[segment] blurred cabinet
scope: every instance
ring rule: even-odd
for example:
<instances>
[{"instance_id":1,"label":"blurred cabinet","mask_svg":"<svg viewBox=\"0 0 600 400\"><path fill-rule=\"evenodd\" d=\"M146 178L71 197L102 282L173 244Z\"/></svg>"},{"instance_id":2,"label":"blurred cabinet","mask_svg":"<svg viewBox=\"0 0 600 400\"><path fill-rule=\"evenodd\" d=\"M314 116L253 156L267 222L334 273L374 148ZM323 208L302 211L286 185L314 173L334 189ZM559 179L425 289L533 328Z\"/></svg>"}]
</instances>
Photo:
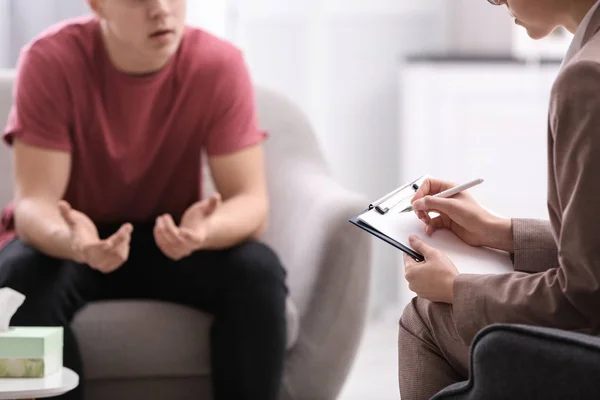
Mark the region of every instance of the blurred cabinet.
<instances>
[{"instance_id":1,"label":"blurred cabinet","mask_svg":"<svg viewBox=\"0 0 600 400\"><path fill-rule=\"evenodd\" d=\"M505 217L527 217L547 219L546 201L547 187L547 115L550 91L559 69L559 63L528 65L511 59L483 60L447 60L421 58L407 61L400 70L400 107L398 163L400 182L408 181L426 173L458 183L480 177L485 179L485 183L470 191L484 206ZM402 307L412 296L402 278L400 284Z\"/></svg>"}]
</instances>

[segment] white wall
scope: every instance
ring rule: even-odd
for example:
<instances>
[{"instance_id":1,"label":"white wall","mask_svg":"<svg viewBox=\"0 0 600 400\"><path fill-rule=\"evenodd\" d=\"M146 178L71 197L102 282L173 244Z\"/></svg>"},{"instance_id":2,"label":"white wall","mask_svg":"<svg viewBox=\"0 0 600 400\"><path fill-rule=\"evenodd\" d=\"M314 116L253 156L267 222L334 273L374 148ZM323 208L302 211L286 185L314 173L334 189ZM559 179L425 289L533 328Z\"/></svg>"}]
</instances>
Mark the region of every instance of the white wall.
<instances>
[{"instance_id":1,"label":"white wall","mask_svg":"<svg viewBox=\"0 0 600 400\"><path fill-rule=\"evenodd\" d=\"M227 19L228 15L227 0L188 0L187 5L187 23L200 27L214 34L222 37L226 36L227 30Z\"/></svg>"},{"instance_id":2,"label":"white wall","mask_svg":"<svg viewBox=\"0 0 600 400\"><path fill-rule=\"evenodd\" d=\"M509 15L506 6L493 6L484 0L451 0L446 2L446 10L448 21L448 49L454 52L483 54L497 54L508 55L512 51L513 39L513 20Z\"/></svg>"},{"instance_id":3,"label":"white wall","mask_svg":"<svg viewBox=\"0 0 600 400\"><path fill-rule=\"evenodd\" d=\"M87 15L91 13L89 6L86 0L45 0L48 4L54 3L54 19L58 21L82 15ZM23 0L15 0L19 2Z\"/></svg>"},{"instance_id":4,"label":"white wall","mask_svg":"<svg viewBox=\"0 0 600 400\"><path fill-rule=\"evenodd\" d=\"M8 2L10 5L10 14L4 13L4 18L10 18L10 29L6 34L4 40L8 42L6 60L9 66L14 66L17 60L21 47L27 43L40 33L44 29L57 22L64 19L88 14L90 11L86 1L82 0L0 0L6 3L5 11L9 10ZM35 13L31 11L35 9Z\"/></svg>"},{"instance_id":5,"label":"white wall","mask_svg":"<svg viewBox=\"0 0 600 400\"><path fill-rule=\"evenodd\" d=\"M8 11L8 0L0 0L0 68L4 68L9 66L9 56L10 50L9 39L10 23Z\"/></svg>"},{"instance_id":6,"label":"white wall","mask_svg":"<svg viewBox=\"0 0 600 400\"><path fill-rule=\"evenodd\" d=\"M11 11L10 15L11 23L11 28L9 38L11 44L10 46L9 61L13 66L18 58L20 48L33 38L43 29L56 21L56 7L55 0L23 0L11 1ZM33 8L37 11L32 12Z\"/></svg>"},{"instance_id":7,"label":"white wall","mask_svg":"<svg viewBox=\"0 0 600 400\"><path fill-rule=\"evenodd\" d=\"M256 83L275 88L288 96L307 112L317 130L319 141L339 181L347 187L363 193L370 199L378 197L398 185L396 165L397 109L398 86L397 80L400 57L407 52L441 50L445 47L441 6L446 0L399 1L395 0L255 0L239 2L234 40L244 51ZM375 242L376 247L373 283L373 304L374 309L394 299L397 292L395 284L399 269L394 256L396 251L384 243Z\"/></svg>"}]
</instances>

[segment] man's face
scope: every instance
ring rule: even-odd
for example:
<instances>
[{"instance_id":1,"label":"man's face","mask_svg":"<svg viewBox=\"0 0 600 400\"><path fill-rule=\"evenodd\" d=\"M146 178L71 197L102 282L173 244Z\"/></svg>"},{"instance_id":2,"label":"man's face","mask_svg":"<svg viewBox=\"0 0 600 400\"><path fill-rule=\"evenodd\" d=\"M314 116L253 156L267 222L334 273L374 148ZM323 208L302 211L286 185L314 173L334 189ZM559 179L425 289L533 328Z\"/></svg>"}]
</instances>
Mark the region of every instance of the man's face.
<instances>
[{"instance_id":1,"label":"man's face","mask_svg":"<svg viewBox=\"0 0 600 400\"><path fill-rule=\"evenodd\" d=\"M170 56L176 51L183 35L186 15L186 0L89 0L91 6L98 15L105 20L108 28L113 36L120 42L134 51L150 56Z\"/></svg>"},{"instance_id":2,"label":"man's face","mask_svg":"<svg viewBox=\"0 0 600 400\"><path fill-rule=\"evenodd\" d=\"M502 0L501 3L506 4L512 14L515 18L515 23L523 27L527 30L529 36L534 39L541 39L549 35L560 23L560 3L556 0Z\"/></svg>"}]
</instances>

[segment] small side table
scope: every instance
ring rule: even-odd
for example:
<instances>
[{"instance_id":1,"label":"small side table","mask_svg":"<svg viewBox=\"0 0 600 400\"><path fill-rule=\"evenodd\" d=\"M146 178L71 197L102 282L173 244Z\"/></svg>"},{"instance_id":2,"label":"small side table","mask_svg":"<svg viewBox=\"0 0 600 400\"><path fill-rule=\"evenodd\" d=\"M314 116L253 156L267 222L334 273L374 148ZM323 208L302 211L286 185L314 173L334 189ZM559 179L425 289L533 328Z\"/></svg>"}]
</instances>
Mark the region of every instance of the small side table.
<instances>
[{"instance_id":1,"label":"small side table","mask_svg":"<svg viewBox=\"0 0 600 400\"><path fill-rule=\"evenodd\" d=\"M34 399L51 397L61 395L76 388L79 383L79 376L73 371L63 366L62 370L55 373L44 378L0 378L0 400Z\"/></svg>"}]
</instances>

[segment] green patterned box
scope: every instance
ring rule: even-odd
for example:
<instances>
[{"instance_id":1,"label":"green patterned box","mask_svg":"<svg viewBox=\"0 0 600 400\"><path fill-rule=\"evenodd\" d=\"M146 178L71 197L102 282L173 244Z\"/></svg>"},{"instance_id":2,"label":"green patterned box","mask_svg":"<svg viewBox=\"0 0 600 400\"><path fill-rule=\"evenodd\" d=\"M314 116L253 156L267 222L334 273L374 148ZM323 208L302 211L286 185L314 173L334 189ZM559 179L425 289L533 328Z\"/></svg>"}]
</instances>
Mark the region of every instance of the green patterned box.
<instances>
[{"instance_id":1,"label":"green patterned box","mask_svg":"<svg viewBox=\"0 0 600 400\"><path fill-rule=\"evenodd\" d=\"M44 377L62 368L63 360L62 355L63 351L63 327L10 327L8 331L0 333L0 378L37 378Z\"/></svg>"}]
</instances>

